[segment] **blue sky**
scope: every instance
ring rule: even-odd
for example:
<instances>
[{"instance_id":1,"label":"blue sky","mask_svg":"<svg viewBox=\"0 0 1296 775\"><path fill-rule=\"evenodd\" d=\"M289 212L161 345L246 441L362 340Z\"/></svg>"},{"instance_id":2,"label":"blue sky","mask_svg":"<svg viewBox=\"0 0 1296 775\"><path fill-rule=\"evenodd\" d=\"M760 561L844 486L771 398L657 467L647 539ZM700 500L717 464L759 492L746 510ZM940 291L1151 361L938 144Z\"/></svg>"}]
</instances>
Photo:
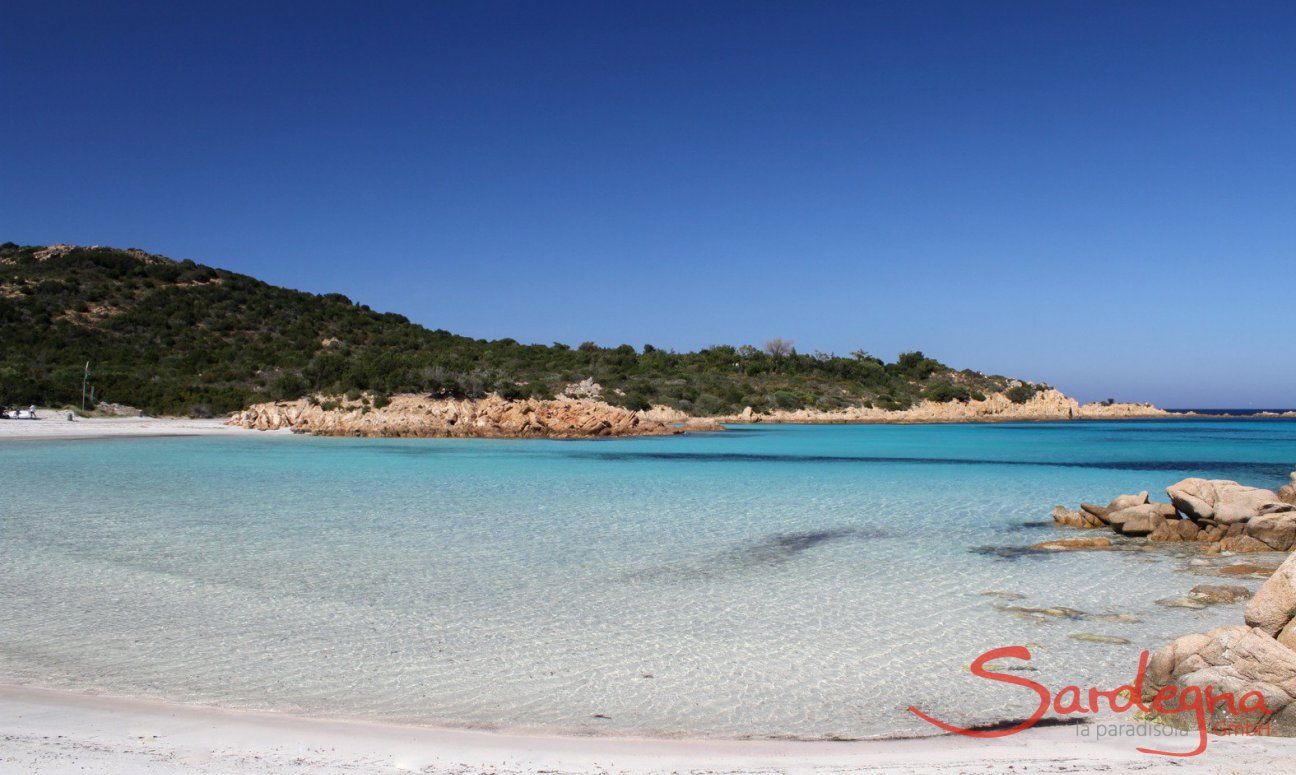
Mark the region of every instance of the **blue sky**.
<instances>
[{"instance_id":1,"label":"blue sky","mask_svg":"<svg viewBox=\"0 0 1296 775\"><path fill-rule=\"evenodd\" d=\"M0 92L4 98L0 239L135 246L253 274L271 282L318 292L335 291L428 325L478 337L691 348L784 336L804 351L865 349L885 357L916 348L952 364L1048 381L1084 399L1152 400L1167 406L1296 406L1291 290L1296 233L1296 5L1280 3L373 3L65 4L9 4L0 27Z\"/></svg>"}]
</instances>

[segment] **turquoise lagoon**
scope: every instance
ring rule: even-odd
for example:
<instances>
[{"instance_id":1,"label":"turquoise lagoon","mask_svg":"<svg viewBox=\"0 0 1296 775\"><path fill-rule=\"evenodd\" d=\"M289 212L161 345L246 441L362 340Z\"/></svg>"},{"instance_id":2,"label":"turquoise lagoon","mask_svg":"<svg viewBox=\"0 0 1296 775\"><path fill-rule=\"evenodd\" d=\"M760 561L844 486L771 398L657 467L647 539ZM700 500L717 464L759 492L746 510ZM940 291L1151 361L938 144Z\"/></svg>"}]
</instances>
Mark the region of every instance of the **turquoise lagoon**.
<instances>
[{"instance_id":1,"label":"turquoise lagoon","mask_svg":"<svg viewBox=\"0 0 1296 775\"><path fill-rule=\"evenodd\" d=\"M1029 643L1034 657L1024 675L1057 689L1069 682L1111 688L1131 678L1140 652L1182 634L1240 620L1240 604L1185 611L1154 603L1211 580L1209 567L1183 553L1097 552L1017 556L1006 550L1065 534L1048 523L1050 506L1162 488L1184 476L1220 477L1276 488L1296 464L1296 422L1205 420L925 426L748 426L713 435L600 441L319 439L277 435L10 443L0 446L0 469L7 473L0 509L0 681L297 714L576 733L719 736L867 737L935 732L905 710L910 704L955 723L1027 716L1036 699L1029 691L969 677L969 662L988 648ZM1006 605L1071 607L1099 618L1041 620L1002 609ZM1074 640L1075 633L1125 638L1129 646ZM1019 602L983 595L987 590L1019 593Z\"/></svg>"}]
</instances>

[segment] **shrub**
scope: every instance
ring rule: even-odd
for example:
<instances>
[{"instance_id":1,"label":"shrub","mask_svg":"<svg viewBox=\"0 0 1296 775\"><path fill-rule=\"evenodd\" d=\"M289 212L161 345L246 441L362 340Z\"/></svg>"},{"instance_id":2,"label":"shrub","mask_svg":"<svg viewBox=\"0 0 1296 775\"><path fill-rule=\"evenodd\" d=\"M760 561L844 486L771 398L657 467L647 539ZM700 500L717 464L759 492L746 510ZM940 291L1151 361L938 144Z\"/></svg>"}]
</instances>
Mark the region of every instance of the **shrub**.
<instances>
[{"instance_id":1,"label":"shrub","mask_svg":"<svg viewBox=\"0 0 1296 775\"><path fill-rule=\"evenodd\" d=\"M971 392L966 386L942 383L927 388L924 392L924 398L939 403L945 403L955 401L966 402L972 397Z\"/></svg>"},{"instance_id":2,"label":"shrub","mask_svg":"<svg viewBox=\"0 0 1296 775\"><path fill-rule=\"evenodd\" d=\"M790 391L775 391L770 398L770 403L779 409L788 410L796 410L804 407L804 400L798 395Z\"/></svg>"},{"instance_id":3,"label":"shrub","mask_svg":"<svg viewBox=\"0 0 1296 775\"><path fill-rule=\"evenodd\" d=\"M1012 387L1005 391L1006 397L1012 402L1018 404L1022 404L1028 401L1038 392L1036 386L1029 383L1021 383Z\"/></svg>"}]
</instances>

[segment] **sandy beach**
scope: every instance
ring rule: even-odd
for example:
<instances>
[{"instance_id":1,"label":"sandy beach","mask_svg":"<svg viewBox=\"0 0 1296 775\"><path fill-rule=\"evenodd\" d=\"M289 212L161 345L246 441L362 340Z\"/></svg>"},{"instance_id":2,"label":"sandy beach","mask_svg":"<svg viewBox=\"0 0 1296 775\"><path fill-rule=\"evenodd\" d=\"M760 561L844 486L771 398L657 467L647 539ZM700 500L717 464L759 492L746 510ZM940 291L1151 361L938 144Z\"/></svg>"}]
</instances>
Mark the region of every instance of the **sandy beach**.
<instances>
[{"instance_id":1,"label":"sandy beach","mask_svg":"<svg viewBox=\"0 0 1296 775\"><path fill-rule=\"evenodd\" d=\"M38 420L0 420L0 441L14 441L163 436L223 436L246 435L252 431L227 425L225 418L197 419L185 418L131 417L96 418L78 418L73 421L65 420L66 412L38 411Z\"/></svg>"},{"instance_id":2,"label":"sandy beach","mask_svg":"<svg viewBox=\"0 0 1296 775\"><path fill-rule=\"evenodd\" d=\"M1138 746L1172 749L1191 748L1194 738L1143 735L1100 741L1069 726L1042 728L997 741L951 737L851 742L736 741L558 737L297 718L279 714L225 710L95 696L26 687L0 686L0 771L18 773L98 773L152 775L168 773L523 773L668 773L895 772L922 773L1004 772L1059 773L1136 771L1146 773L1177 772L1241 773L1284 768L1296 753L1296 740L1267 738L1213 738L1206 754L1186 760L1137 753Z\"/></svg>"}]
</instances>

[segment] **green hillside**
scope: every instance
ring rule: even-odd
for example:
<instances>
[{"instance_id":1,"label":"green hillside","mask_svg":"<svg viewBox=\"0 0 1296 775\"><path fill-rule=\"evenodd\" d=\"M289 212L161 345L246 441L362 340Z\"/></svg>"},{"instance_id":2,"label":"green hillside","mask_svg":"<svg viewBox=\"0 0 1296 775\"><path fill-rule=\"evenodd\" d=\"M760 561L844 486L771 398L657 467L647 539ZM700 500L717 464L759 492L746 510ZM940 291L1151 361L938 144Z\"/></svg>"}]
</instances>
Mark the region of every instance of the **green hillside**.
<instances>
[{"instance_id":1,"label":"green hillside","mask_svg":"<svg viewBox=\"0 0 1296 775\"><path fill-rule=\"evenodd\" d=\"M97 398L164 414L210 415L228 412L257 401L294 398L313 392L421 392L444 396L474 397L495 391L506 397L550 397L569 384L591 376L603 386L606 401L634 408L663 403L697 415L811 407L831 409L862 401L886 408L903 408L918 399L963 400L1006 388L1016 400L1025 400L1036 388L1003 378L952 369L915 351L889 364L860 351L848 357L798 353L786 346L717 346L679 354L650 346L528 345L509 339L486 341L425 328L398 314L377 312L340 294L318 295L276 287L245 275L132 250L4 245L0 250L0 403L58 405L80 403L83 365L89 360Z\"/></svg>"}]
</instances>

